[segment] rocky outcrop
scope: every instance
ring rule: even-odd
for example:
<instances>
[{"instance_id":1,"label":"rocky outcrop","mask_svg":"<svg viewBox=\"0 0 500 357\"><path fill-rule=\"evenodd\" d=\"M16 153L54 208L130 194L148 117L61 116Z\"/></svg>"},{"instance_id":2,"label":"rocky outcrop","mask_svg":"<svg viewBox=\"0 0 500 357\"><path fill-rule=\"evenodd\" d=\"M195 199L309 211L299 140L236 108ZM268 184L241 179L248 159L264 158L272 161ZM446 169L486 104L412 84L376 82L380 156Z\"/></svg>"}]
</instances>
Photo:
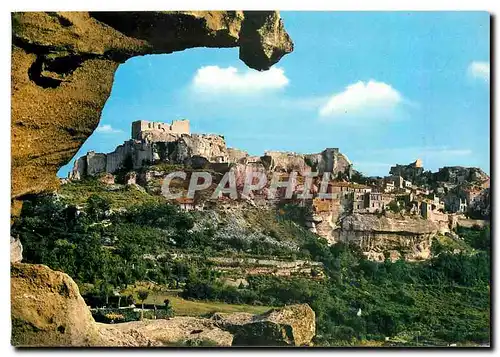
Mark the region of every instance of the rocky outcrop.
<instances>
[{"instance_id":1,"label":"rocky outcrop","mask_svg":"<svg viewBox=\"0 0 500 357\"><path fill-rule=\"evenodd\" d=\"M315 312L306 304L293 305L278 309L274 309L261 315L253 315L246 313L222 314L216 314L213 318L221 328L226 329L234 335L233 346L309 346L315 334Z\"/></svg>"},{"instance_id":2,"label":"rocky outcrop","mask_svg":"<svg viewBox=\"0 0 500 357\"><path fill-rule=\"evenodd\" d=\"M451 166L453 167L446 167L440 168L437 173L433 173L433 178L435 181L446 182L452 184L461 184L467 182L472 183L477 182L482 183L490 177L483 171L479 168L473 167Z\"/></svg>"},{"instance_id":3,"label":"rocky outcrop","mask_svg":"<svg viewBox=\"0 0 500 357\"><path fill-rule=\"evenodd\" d=\"M174 345L191 346L207 343L212 346L231 346L235 344L253 346L306 345L310 343L315 333L315 314L308 305L295 305L273 310L261 315L244 314L244 321L239 313L226 315L216 314L213 318L177 317L166 320L147 320L107 325L95 322L79 291L78 286L67 274L53 270L43 265L15 263L11 265L12 345L17 346L62 347L66 346L91 347L149 347Z\"/></svg>"},{"instance_id":4,"label":"rocky outcrop","mask_svg":"<svg viewBox=\"0 0 500 357\"><path fill-rule=\"evenodd\" d=\"M90 312L79 292L78 286L67 274L51 270L48 266L17 263L11 265L11 300L12 332L11 341L14 346L93 346L101 343L98 329Z\"/></svg>"},{"instance_id":5,"label":"rocky outcrop","mask_svg":"<svg viewBox=\"0 0 500 357\"><path fill-rule=\"evenodd\" d=\"M154 320L135 321L110 325L108 324L97 324L101 333L103 347L152 347L177 345L182 346L195 346L203 343L207 343L212 346L227 347L232 345L233 338L232 334L217 327L212 320L193 317L176 317L166 320L161 319Z\"/></svg>"},{"instance_id":6,"label":"rocky outcrop","mask_svg":"<svg viewBox=\"0 0 500 357\"><path fill-rule=\"evenodd\" d=\"M216 313L210 319L191 317L176 317L166 320L148 320L114 324L98 324L103 347L146 347L169 346L216 346L220 347L239 346L309 346L315 334L315 313L307 304L303 304L274 309L260 315L254 315L246 313L234 313L230 314Z\"/></svg>"},{"instance_id":7,"label":"rocky outcrop","mask_svg":"<svg viewBox=\"0 0 500 357\"><path fill-rule=\"evenodd\" d=\"M94 176L103 173L115 173L121 169L128 169L141 170L149 165L162 162L166 163L188 165L196 164L196 162L211 163L228 163L228 156L224 139L221 135L203 134L196 134L190 135L186 134L178 135L168 134L170 137L170 141L164 142L158 142L131 140L126 141L112 152L104 154L91 151L76 160L69 176L70 179L77 180L87 176Z\"/></svg>"},{"instance_id":8,"label":"rocky outcrop","mask_svg":"<svg viewBox=\"0 0 500 357\"><path fill-rule=\"evenodd\" d=\"M58 187L56 172L73 157L83 143L98 125L101 111L110 93L115 71L119 64L134 56L147 54L170 53L194 47L240 47L240 59L250 67L260 70L268 69L284 55L293 51L293 45L277 12L210 11L206 12L175 12L20 12L12 14L12 122L11 126L12 152L12 198L19 199L24 195L38 193ZM14 214L18 213L21 205L13 203Z\"/></svg>"},{"instance_id":9,"label":"rocky outcrop","mask_svg":"<svg viewBox=\"0 0 500 357\"><path fill-rule=\"evenodd\" d=\"M20 263L22 260L22 256L23 248L21 243L19 239L12 237L10 237L10 262L13 263Z\"/></svg>"},{"instance_id":10,"label":"rocky outcrop","mask_svg":"<svg viewBox=\"0 0 500 357\"><path fill-rule=\"evenodd\" d=\"M312 154L301 154L288 152L268 151L259 159L269 171L280 171L287 172L296 171L301 175L305 175L310 172L317 172L321 175L325 172L330 172L335 178L340 174L350 178L351 175L352 165L346 156L340 153L338 148L328 148L320 153Z\"/></svg>"},{"instance_id":11,"label":"rocky outcrop","mask_svg":"<svg viewBox=\"0 0 500 357\"><path fill-rule=\"evenodd\" d=\"M487 219L490 219L491 215L491 200L490 187L482 190L478 196L470 203L469 208L469 215L472 217Z\"/></svg>"},{"instance_id":12,"label":"rocky outcrop","mask_svg":"<svg viewBox=\"0 0 500 357\"><path fill-rule=\"evenodd\" d=\"M335 241L340 241L354 244L359 246L363 252L369 259L376 260L384 260L388 254L392 260L402 258L409 260L429 259L431 254L430 249L432 242L432 237L438 233L443 233L447 230L439 224L435 222L417 217L403 217L393 218L371 214L352 214L343 218L340 222L340 226L334 233Z\"/></svg>"},{"instance_id":13,"label":"rocky outcrop","mask_svg":"<svg viewBox=\"0 0 500 357\"><path fill-rule=\"evenodd\" d=\"M406 165L402 165L398 164L390 168L389 174L393 176L401 176L403 179L408 180L414 183L426 183L427 178L424 174L423 164L421 159L418 159L414 162Z\"/></svg>"},{"instance_id":14,"label":"rocky outcrop","mask_svg":"<svg viewBox=\"0 0 500 357\"><path fill-rule=\"evenodd\" d=\"M194 156L198 156L204 158L210 162L228 162L228 157L226 145L224 138L220 135L202 134L195 134L191 135L182 135L176 143L171 143L172 149L169 150L168 157L169 161L176 163L184 163Z\"/></svg>"}]
</instances>

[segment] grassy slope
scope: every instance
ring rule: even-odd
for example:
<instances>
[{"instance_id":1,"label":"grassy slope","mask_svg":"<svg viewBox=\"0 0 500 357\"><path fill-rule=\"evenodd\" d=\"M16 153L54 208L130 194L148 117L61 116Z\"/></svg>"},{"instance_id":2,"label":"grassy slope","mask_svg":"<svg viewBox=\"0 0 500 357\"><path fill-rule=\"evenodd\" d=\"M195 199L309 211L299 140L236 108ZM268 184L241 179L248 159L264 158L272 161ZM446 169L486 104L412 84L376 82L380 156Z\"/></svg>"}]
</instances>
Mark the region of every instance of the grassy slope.
<instances>
[{"instance_id":1,"label":"grassy slope","mask_svg":"<svg viewBox=\"0 0 500 357\"><path fill-rule=\"evenodd\" d=\"M110 187L94 179L88 179L86 180L76 181L65 184L61 186L58 192L67 202L76 205L82 205L91 195L95 194L103 198L108 199L111 203L111 207L115 209L122 208L126 208L143 203L152 202L156 202L164 200L163 196L154 196L141 191L133 186L125 186L119 185L119 189L115 190L111 190Z\"/></svg>"},{"instance_id":2,"label":"grassy slope","mask_svg":"<svg viewBox=\"0 0 500 357\"><path fill-rule=\"evenodd\" d=\"M166 289L159 291L149 290L150 294L144 303L163 305L165 299L169 299L176 316L200 316L217 312L229 313L236 312L245 312L255 314L259 314L267 311L273 307L267 306L260 306L229 304L221 302L188 300L184 299L179 296L180 290L167 290ZM140 303L136 292L147 287L137 284L135 288L130 287L122 291L122 294L127 295L132 294L136 300L138 305Z\"/></svg>"}]
</instances>

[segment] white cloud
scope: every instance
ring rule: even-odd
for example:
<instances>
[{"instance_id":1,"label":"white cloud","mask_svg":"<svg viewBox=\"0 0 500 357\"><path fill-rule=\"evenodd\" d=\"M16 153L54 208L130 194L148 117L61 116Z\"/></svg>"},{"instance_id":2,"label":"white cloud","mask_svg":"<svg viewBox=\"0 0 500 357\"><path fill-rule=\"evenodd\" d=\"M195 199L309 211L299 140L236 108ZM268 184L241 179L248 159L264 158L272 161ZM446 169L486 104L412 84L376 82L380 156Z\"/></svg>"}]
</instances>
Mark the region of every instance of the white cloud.
<instances>
[{"instance_id":1,"label":"white cloud","mask_svg":"<svg viewBox=\"0 0 500 357\"><path fill-rule=\"evenodd\" d=\"M107 124L99 126L94 130L99 133L104 133L108 134L113 133L121 133L122 131L123 130L115 129L110 125Z\"/></svg>"},{"instance_id":2,"label":"white cloud","mask_svg":"<svg viewBox=\"0 0 500 357\"><path fill-rule=\"evenodd\" d=\"M468 70L469 75L476 79L481 79L485 81L489 81L490 75L490 66L489 62L485 62L475 61L469 65Z\"/></svg>"},{"instance_id":3,"label":"white cloud","mask_svg":"<svg viewBox=\"0 0 500 357\"><path fill-rule=\"evenodd\" d=\"M278 67L273 67L267 71L260 72L253 70L240 71L234 67L222 68L218 66L206 66L198 69L192 81L192 85L195 90L202 92L213 93L222 92L231 94L246 93L252 93L269 90L274 90L285 87L290 82L286 76L283 69Z\"/></svg>"},{"instance_id":4,"label":"white cloud","mask_svg":"<svg viewBox=\"0 0 500 357\"><path fill-rule=\"evenodd\" d=\"M346 87L345 90L330 97L326 103L320 107L319 111L320 117L335 117L352 114L361 115L369 115L390 114L403 100L403 96L390 85L379 81L371 80L367 82L359 81Z\"/></svg>"}]
</instances>

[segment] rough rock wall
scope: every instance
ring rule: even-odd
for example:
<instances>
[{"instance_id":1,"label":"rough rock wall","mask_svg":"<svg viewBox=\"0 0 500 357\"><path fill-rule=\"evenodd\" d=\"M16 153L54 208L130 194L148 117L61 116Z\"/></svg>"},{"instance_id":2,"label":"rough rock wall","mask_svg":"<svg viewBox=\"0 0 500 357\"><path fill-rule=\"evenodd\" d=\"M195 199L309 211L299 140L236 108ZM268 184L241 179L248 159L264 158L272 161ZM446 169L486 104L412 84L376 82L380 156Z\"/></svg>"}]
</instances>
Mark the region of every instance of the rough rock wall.
<instances>
[{"instance_id":1,"label":"rough rock wall","mask_svg":"<svg viewBox=\"0 0 500 357\"><path fill-rule=\"evenodd\" d=\"M460 184L464 182L481 182L486 180L489 178L488 175L479 168L471 167L454 166L452 167L446 167L440 168L437 173L433 173L433 179L436 181L443 181L455 184Z\"/></svg>"},{"instance_id":2,"label":"rough rock wall","mask_svg":"<svg viewBox=\"0 0 500 357\"><path fill-rule=\"evenodd\" d=\"M340 153L338 148L328 148L317 154L311 154L303 156L308 164L313 167L313 171L317 172L321 175L325 172L329 172L336 176L340 173L340 174L344 174L348 177L350 177L352 173L352 164L348 158L344 154Z\"/></svg>"},{"instance_id":3,"label":"rough rock wall","mask_svg":"<svg viewBox=\"0 0 500 357\"><path fill-rule=\"evenodd\" d=\"M278 309L274 309L266 313L257 316L245 313L225 314L218 314L214 316L219 326L231 332L234 336L232 345L239 346L309 346L315 334L315 314L309 305L305 304L293 305Z\"/></svg>"},{"instance_id":4,"label":"rough rock wall","mask_svg":"<svg viewBox=\"0 0 500 357\"><path fill-rule=\"evenodd\" d=\"M320 176L325 172L332 173L336 177L339 173L343 174L347 177L351 177L351 169L352 165L345 155L340 153L338 148L328 148L321 152L316 154L301 154L284 152L270 151L266 152L260 159L269 170L276 171L283 171L285 172L296 171L301 175L305 175L310 172L318 172Z\"/></svg>"},{"instance_id":5,"label":"rough rock wall","mask_svg":"<svg viewBox=\"0 0 500 357\"><path fill-rule=\"evenodd\" d=\"M249 155L246 151L235 148L227 148L228 155L230 164L231 163L244 163L246 159L247 159Z\"/></svg>"},{"instance_id":6,"label":"rough rock wall","mask_svg":"<svg viewBox=\"0 0 500 357\"><path fill-rule=\"evenodd\" d=\"M300 175L304 175L312 170L309 165L305 162L304 155L300 154L284 152L273 151L267 151L264 156L261 157L261 160L268 170L272 171L285 172L297 171Z\"/></svg>"},{"instance_id":7,"label":"rough rock wall","mask_svg":"<svg viewBox=\"0 0 500 357\"><path fill-rule=\"evenodd\" d=\"M12 344L16 346L90 346L100 344L99 332L89 310L80 294L76 283L66 274L54 271L43 265L37 265L19 263L11 265L11 284Z\"/></svg>"},{"instance_id":8,"label":"rough rock wall","mask_svg":"<svg viewBox=\"0 0 500 357\"><path fill-rule=\"evenodd\" d=\"M194 47L239 47L241 60L252 68L260 70L268 69L284 55L293 51L293 45L277 12L208 11L204 12L18 12L12 14L12 75L11 79L12 99L11 145L12 149L12 179L11 194L13 199L22 199L23 195L34 194L53 189L59 184L56 175L59 168L68 162L98 125L101 111L110 93L115 71L119 64L134 56L149 54L170 53ZM21 206L13 201L14 214L18 213Z\"/></svg>"},{"instance_id":9,"label":"rough rock wall","mask_svg":"<svg viewBox=\"0 0 500 357\"><path fill-rule=\"evenodd\" d=\"M430 249L433 236L440 232L443 233L446 229L440 224L432 221L419 218L392 218L370 214L352 214L343 218L340 223L340 227L332 233L336 241L353 243L359 246L367 257L374 260L384 260L384 253L387 252L391 254L391 258L398 258L402 254L404 259L411 260L428 259L431 254Z\"/></svg>"},{"instance_id":10,"label":"rough rock wall","mask_svg":"<svg viewBox=\"0 0 500 357\"><path fill-rule=\"evenodd\" d=\"M258 315L245 314L244 322L240 313L226 315L222 320L220 313L210 319L190 317L177 317L167 320L145 320L111 325L95 323L90 311L80 294L77 285L67 274L51 270L48 266L17 263L11 265L12 332L11 339L13 346L61 347L65 346L82 347L146 347L161 346L199 340L208 340L219 346L233 346L233 334L241 344L242 340L249 346L262 345L266 346L305 345L310 343L315 334L315 313L307 304L289 306Z\"/></svg>"},{"instance_id":11,"label":"rough rock wall","mask_svg":"<svg viewBox=\"0 0 500 357\"><path fill-rule=\"evenodd\" d=\"M182 135L179 140L171 144L176 146L170 155L170 160L176 163L182 163L193 156L200 156L205 158L211 162L228 162L228 155L224 138L219 135L214 135L195 134L191 135Z\"/></svg>"}]
</instances>

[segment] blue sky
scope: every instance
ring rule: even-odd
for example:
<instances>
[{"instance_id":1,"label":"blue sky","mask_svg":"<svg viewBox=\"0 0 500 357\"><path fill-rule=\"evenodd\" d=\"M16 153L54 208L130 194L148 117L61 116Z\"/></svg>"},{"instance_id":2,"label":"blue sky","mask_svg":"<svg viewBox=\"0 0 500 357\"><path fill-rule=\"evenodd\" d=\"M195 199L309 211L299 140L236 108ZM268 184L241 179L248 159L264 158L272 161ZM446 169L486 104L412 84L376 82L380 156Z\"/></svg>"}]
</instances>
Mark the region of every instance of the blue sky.
<instances>
[{"instance_id":1,"label":"blue sky","mask_svg":"<svg viewBox=\"0 0 500 357\"><path fill-rule=\"evenodd\" d=\"M426 169L436 170L440 167L454 165L477 166L490 173L489 62L490 22L489 13L483 12L281 12L286 28L295 43L295 50L266 72L250 71L238 58L238 49L192 49L168 55L145 56L132 58L118 68L111 95L104 108L99 127L78 152L76 158L91 150L108 153L130 136L130 123L138 119L168 122L181 118L190 119L192 132L223 134L229 146L246 150L251 154L260 156L266 149L310 153L319 152L328 147L338 147L354 164L355 168L368 175L385 175L394 163L409 163L420 157ZM59 175L65 177L74 160L60 170Z\"/></svg>"}]
</instances>

